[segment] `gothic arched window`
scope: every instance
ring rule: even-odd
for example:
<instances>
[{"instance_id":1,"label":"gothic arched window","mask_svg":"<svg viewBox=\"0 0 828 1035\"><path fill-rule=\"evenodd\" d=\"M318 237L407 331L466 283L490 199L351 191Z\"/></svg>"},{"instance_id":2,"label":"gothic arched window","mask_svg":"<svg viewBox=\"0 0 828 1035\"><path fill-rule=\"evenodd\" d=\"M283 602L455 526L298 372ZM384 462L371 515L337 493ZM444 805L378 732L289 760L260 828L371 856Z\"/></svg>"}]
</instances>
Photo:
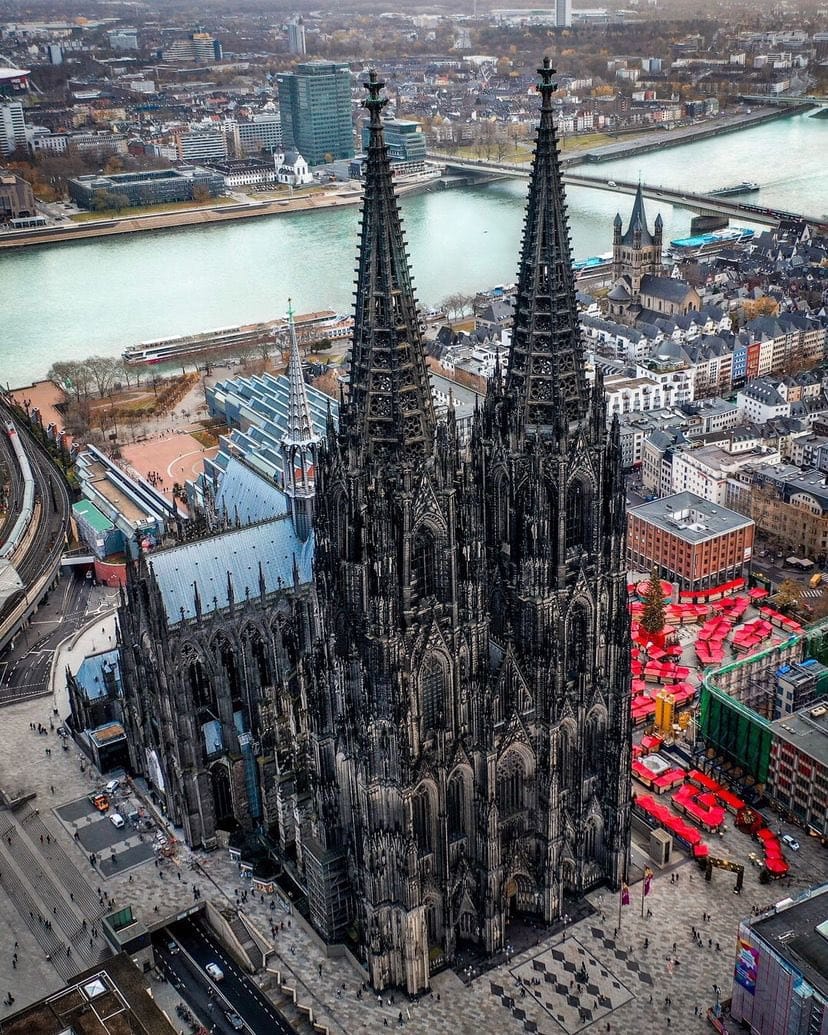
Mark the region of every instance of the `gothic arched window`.
<instances>
[{"instance_id":1,"label":"gothic arched window","mask_svg":"<svg viewBox=\"0 0 828 1035\"><path fill-rule=\"evenodd\" d=\"M432 816L430 795L426 788L422 787L415 795L413 801L413 815L414 837L420 852L427 853L432 851Z\"/></svg>"},{"instance_id":2,"label":"gothic arched window","mask_svg":"<svg viewBox=\"0 0 828 1035\"><path fill-rule=\"evenodd\" d=\"M497 802L502 815L507 816L524 808L525 770L523 760L517 751L510 751L498 765L497 774Z\"/></svg>"},{"instance_id":3,"label":"gothic arched window","mask_svg":"<svg viewBox=\"0 0 828 1035\"><path fill-rule=\"evenodd\" d=\"M590 498L587 486L579 478L572 482L567 491L566 500L565 525L565 546L567 550L581 546L585 548L588 544L590 532L589 507Z\"/></svg>"},{"instance_id":4,"label":"gothic arched window","mask_svg":"<svg viewBox=\"0 0 828 1035\"><path fill-rule=\"evenodd\" d=\"M200 659L191 655L185 658L187 677L194 705L198 709L212 707L213 697L205 669Z\"/></svg>"},{"instance_id":5,"label":"gothic arched window","mask_svg":"<svg viewBox=\"0 0 828 1035\"><path fill-rule=\"evenodd\" d=\"M435 656L426 659L421 672L420 680L422 725L424 733L441 728L445 723L445 671L441 660Z\"/></svg>"},{"instance_id":6,"label":"gothic arched window","mask_svg":"<svg viewBox=\"0 0 828 1035\"><path fill-rule=\"evenodd\" d=\"M429 596L436 595L437 587L436 554L436 543L435 538L431 530L425 527L421 527L414 536L411 555L411 584L412 594L415 600L422 600Z\"/></svg>"},{"instance_id":7,"label":"gothic arched window","mask_svg":"<svg viewBox=\"0 0 828 1035\"><path fill-rule=\"evenodd\" d=\"M448 833L450 841L457 841L466 835L466 790L464 778L462 772L456 772L449 782L447 792L447 807Z\"/></svg>"},{"instance_id":8,"label":"gothic arched window","mask_svg":"<svg viewBox=\"0 0 828 1035\"><path fill-rule=\"evenodd\" d=\"M594 775L599 771L603 755L604 725L604 718L596 711L588 719L585 730L585 764L588 775Z\"/></svg>"},{"instance_id":9,"label":"gothic arched window","mask_svg":"<svg viewBox=\"0 0 828 1035\"><path fill-rule=\"evenodd\" d=\"M231 698L236 699L240 698L241 684L237 654L233 645L222 636L217 643L217 650L218 658L225 671L227 683Z\"/></svg>"},{"instance_id":10,"label":"gothic arched window","mask_svg":"<svg viewBox=\"0 0 828 1035\"><path fill-rule=\"evenodd\" d=\"M588 645L589 641L588 628L588 616L586 610L582 607L576 607L569 617L566 649L567 653L567 677L573 680L584 674L588 666Z\"/></svg>"}]
</instances>

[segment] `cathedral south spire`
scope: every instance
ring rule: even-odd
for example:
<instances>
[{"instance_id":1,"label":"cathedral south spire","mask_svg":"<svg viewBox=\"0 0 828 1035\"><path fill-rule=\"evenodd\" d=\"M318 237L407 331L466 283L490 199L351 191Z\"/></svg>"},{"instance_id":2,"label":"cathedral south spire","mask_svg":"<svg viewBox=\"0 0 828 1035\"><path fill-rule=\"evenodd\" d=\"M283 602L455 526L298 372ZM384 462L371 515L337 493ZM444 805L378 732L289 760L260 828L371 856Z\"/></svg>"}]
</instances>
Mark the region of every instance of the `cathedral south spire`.
<instances>
[{"instance_id":1,"label":"cathedral south spire","mask_svg":"<svg viewBox=\"0 0 828 1035\"><path fill-rule=\"evenodd\" d=\"M369 94L364 103L370 114L369 133L357 273L355 314L349 398L342 412L341 427L361 457L383 460L414 460L431 454L435 424L429 382L400 214L392 183L391 167L380 114L388 101L379 95L384 86L373 69L365 86Z\"/></svg>"},{"instance_id":2,"label":"cathedral south spire","mask_svg":"<svg viewBox=\"0 0 828 1035\"><path fill-rule=\"evenodd\" d=\"M563 422L567 424L583 419L589 405L572 268L568 226L552 106L552 95L558 86L552 81L555 72L546 56L538 73L542 105L523 233L513 331L506 391L517 408L518 425L522 431L553 432Z\"/></svg>"}]
</instances>

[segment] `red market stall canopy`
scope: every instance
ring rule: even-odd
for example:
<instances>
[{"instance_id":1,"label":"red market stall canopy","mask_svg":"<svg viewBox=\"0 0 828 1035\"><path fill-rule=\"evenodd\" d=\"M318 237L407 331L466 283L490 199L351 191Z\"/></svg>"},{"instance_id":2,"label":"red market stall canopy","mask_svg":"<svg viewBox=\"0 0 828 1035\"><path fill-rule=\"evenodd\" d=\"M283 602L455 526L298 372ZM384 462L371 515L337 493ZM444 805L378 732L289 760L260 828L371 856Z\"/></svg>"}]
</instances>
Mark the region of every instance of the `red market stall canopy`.
<instances>
[{"instance_id":1,"label":"red market stall canopy","mask_svg":"<svg viewBox=\"0 0 828 1035\"><path fill-rule=\"evenodd\" d=\"M704 603L713 602L744 589L747 581L743 578L738 578L708 589L695 591L679 591L679 602L696 603Z\"/></svg>"},{"instance_id":2,"label":"red market stall canopy","mask_svg":"<svg viewBox=\"0 0 828 1035\"><path fill-rule=\"evenodd\" d=\"M731 640L734 650L740 653L745 653L754 649L771 635L775 629L770 622L763 618L757 618L735 628L731 635Z\"/></svg>"},{"instance_id":3,"label":"red market stall canopy","mask_svg":"<svg viewBox=\"0 0 828 1035\"><path fill-rule=\"evenodd\" d=\"M742 618L749 605L750 601L748 595L742 595L731 598L725 598L712 608L728 618L731 622L735 622Z\"/></svg>"},{"instance_id":4,"label":"red market stall canopy","mask_svg":"<svg viewBox=\"0 0 828 1035\"><path fill-rule=\"evenodd\" d=\"M716 796L711 792L703 792L691 784L685 783L677 792L672 795L672 801L677 809L709 831L715 831L723 825L725 820L725 810L716 803Z\"/></svg>"},{"instance_id":5,"label":"red market stall canopy","mask_svg":"<svg viewBox=\"0 0 828 1035\"><path fill-rule=\"evenodd\" d=\"M776 610L769 606L763 606L758 609L761 616L775 627L789 634L794 634L799 633L803 630L801 624L794 620L785 616Z\"/></svg>"},{"instance_id":6,"label":"red market stall canopy","mask_svg":"<svg viewBox=\"0 0 828 1035\"><path fill-rule=\"evenodd\" d=\"M699 770L692 769L687 772L687 782L707 792L713 793L720 803L733 813L738 815L746 806L742 800L719 783Z\"/></svg>"},{"instance_id":7,"label":"red market stall canopy","mask_svg":"<svg viewBox=\"0 0 828 1035\"><path fill-rule=\"evenodd\" d=\"M650 796L643 795L636 798L633 803L633 811L643 818L652 827L660 826L672 834L682 847L689 852L695 854L697 846L703 845L703 840L699 832L679 817L675 816L667 807L658 803Z\"/></svg>"},{"instance_id":8,"label":"red market stall canopy","mask_svg":"<svg viewBox=\"0 0 828 1035\"><path fill-rule=\"evenodd\" d=\"M685 666L681 666L672 661L664 662L652 661L647 663L644 669L644 678L648 681L665 683L670 681L674 682L687 680L690 674L690 669Z\"/></svg>"}]
</instances>

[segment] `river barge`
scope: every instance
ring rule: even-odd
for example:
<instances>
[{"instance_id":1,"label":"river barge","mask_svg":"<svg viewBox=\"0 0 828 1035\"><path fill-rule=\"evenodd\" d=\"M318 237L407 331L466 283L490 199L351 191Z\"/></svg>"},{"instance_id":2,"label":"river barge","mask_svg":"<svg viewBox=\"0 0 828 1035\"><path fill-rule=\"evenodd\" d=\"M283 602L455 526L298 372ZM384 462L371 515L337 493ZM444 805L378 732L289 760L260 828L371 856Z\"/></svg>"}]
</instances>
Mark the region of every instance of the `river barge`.
<instances>
[{"instance_id":1,"label":"river barge","mask_svg":"<svg viewBox=\"0 0 828 1035\"><path fill-rule=\"evenodd\" d=\"M726 197L758 192L760 189L760 185L753 181L742 181L739 183L724 187L717 188L708 192L709 196L722 197Z\"/></svg>"},{"instance_id":2,"label":"river barge","mask_svg":"<svg viewBox=\"0 0 828 1035\"><path fill-rule=\"evenodd\" d=\"M139 345L125 350L122 354L124 362L130 365L144 365L212 357L236 350L254 347L269 339L276 341L286 333L287 321L281 317L273 320L222 328L188 335L180 335L144 342ZM294 318L298 342L305 344L326 338L333 340L352 338L353 317L339 315L331 309L318 312L298 315Z\"/></svg>"},{"instance_id":3,"label":"river barge","mask_svg":"<svg viewBox=\"0 0 828 1035\"><path fill-rule=\"evenodd\" d=\"M675 252L682 255L695 254L700 254L717 250L736 244L742 244L753 238L755 232L751 229L740 227L730 227L719 231L672 240L670 243Z\"/></svg>"}]
</instances>

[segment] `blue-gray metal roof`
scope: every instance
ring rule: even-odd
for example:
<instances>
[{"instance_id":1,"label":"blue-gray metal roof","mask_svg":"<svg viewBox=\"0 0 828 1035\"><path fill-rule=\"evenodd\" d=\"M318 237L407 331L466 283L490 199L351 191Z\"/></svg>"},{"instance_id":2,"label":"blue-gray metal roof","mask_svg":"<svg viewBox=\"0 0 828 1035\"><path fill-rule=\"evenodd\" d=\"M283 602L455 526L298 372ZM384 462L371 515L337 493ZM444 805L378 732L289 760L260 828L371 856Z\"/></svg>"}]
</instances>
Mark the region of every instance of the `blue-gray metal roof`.
<instances>
[{"instance_id":1,"label":"blue-gray metal roof","mask_svg":"<svg viewBox=\"0 0 828 1035\"><path fill-rule=\"evenodd\" d=\"M297 536L290 517L284 516L267 522L242 528L157 552L149 557L170 625L196 616L193 584L197 585L203 614L228 607L228 571L236 603L241 605L247 596L259 596L259 569L263 573L266 595L294 584L294 559L301 584L308 584L312 579L313 536L303 543Z\"/></svg>"},{"instance_id":2,"label":"blue-gray metal roof","mask_svg":"<svg viewBox=\"0 0 828 1035\"><path fill-rule=\"evenodd\" d=\"M289 511L289 502L283 491L271 481L267 480L236 458L230 458L221 480L215 503L217 513L225 513L231 522L237 521L244 526L283 516Z\"/></svg>"},{"instance_id":3,"label":"blue-gray metal roof","mask_svg":"<svg viewBox=\"0 0 828 1035\"><path fill-rule=\"evenodd\" d=\"M117 688L121 685L118 649L108 651L86 656L75 674L75 681L87 700L92 701L107 696L108 692L108 685L107 678L111 672Z\"/></svg>"}]
</instances>

